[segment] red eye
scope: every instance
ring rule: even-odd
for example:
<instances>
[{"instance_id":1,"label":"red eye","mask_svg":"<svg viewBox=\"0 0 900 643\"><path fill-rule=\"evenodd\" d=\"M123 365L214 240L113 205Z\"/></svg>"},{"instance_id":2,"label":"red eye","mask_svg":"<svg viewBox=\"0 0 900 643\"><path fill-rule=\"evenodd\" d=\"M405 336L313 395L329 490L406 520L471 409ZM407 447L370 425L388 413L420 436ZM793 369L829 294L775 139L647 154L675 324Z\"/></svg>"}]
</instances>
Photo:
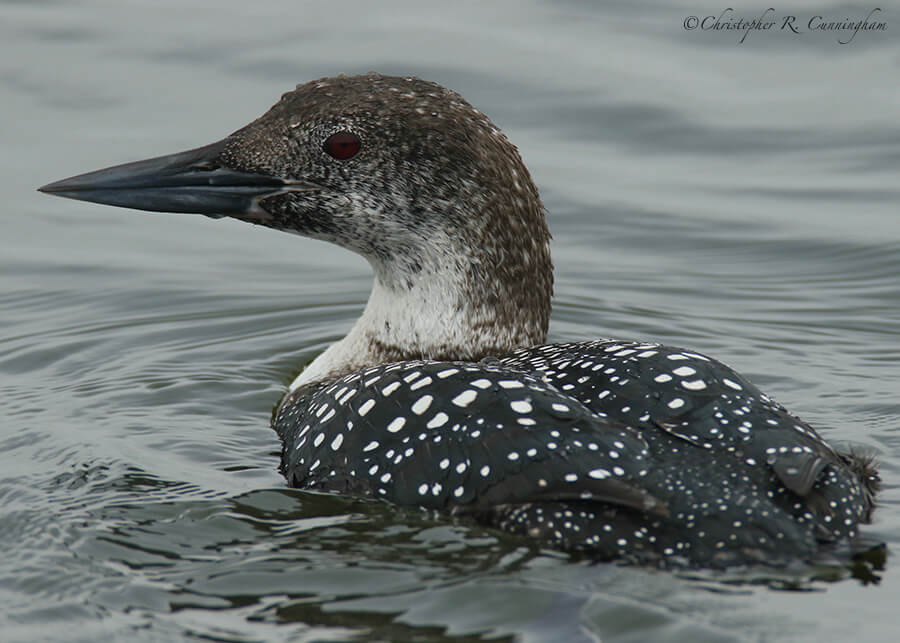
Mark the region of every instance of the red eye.
<instances>
[{"instance_id":1,"label":"red eye","mask_svg":"<svg viewBox=\"0 0 900 643\"><path fill-rule=\"evenodd\" d=\"M326 139L323 145L323 150L332 157L339 160L346 160L355 156L359 151L361 147L361 141L360 137L353 133L348 131L341 131L333 134Z\"/></svg>"}]
</instances>

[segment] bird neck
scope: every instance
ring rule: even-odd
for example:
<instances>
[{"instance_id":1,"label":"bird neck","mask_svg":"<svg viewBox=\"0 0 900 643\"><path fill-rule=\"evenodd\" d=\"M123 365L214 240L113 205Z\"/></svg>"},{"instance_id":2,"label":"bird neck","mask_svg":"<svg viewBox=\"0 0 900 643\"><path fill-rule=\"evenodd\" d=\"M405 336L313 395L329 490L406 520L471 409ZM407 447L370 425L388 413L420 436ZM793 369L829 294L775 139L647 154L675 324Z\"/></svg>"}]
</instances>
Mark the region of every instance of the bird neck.
<instances>
[{"instance_id":1,"label":"bird neck","mask_svg":"<svg viewBox=\"0 0 900 643\"><path fill-rule=\"evenodd\" d=\"M316 358L292 384L291 390L333 379L365 367L410 359L428 359L473 361L543 342L546 338L553 281L548 231L539 199L518 200L516 211L474 218L478 224L449 234L434 231L415 253L397 253L391 257L368 258L376 274L366 309L348 334Z\"/></svg>"}]
</instances>

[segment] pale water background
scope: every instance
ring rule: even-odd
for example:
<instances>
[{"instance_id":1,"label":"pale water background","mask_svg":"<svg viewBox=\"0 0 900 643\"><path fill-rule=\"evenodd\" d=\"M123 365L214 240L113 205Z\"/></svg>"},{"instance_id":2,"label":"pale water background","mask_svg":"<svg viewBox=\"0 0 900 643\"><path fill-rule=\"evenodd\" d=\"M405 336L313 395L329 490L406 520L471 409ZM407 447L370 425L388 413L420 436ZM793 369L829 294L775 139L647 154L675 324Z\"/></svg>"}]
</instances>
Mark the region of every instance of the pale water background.
<instances>
[{"instance_id":1,"label":"pale water background","mask_svg":"<svg viewBox=\"0 0 900 643\"><path fill-rule=\"evenodd\" d=\"M288 491L276 470L279 444L268 426L270 411L299 366L348 329L367 297L371 277L365 262L335 247L231 221L133 212L46 197L35 187L79 172L213 142L258 116L294 84L337 72L415 74L453 87L496 121L522 150L548 205L557 271L553 340L613 337L656 340L709 352L747 375L834 441L853 443L879 454L885 486L875 524L865 532L900 552L900 9L882 4L887 33L861 33L844 47L830 34L740 33L684 31L685 16L718 14L725 6L664 2L594 2L374 3L4 0L0 5L0 396L0 640L453 641L889 641L900 631L900 567L891 558L877 583L811 580L811 570L681 574L579 562L479 528L378 505ZM862 18L869 5L796 1L776 13ZM758 4L736 13L752 17L769 5Z\"/></svg>"}]
</instances>

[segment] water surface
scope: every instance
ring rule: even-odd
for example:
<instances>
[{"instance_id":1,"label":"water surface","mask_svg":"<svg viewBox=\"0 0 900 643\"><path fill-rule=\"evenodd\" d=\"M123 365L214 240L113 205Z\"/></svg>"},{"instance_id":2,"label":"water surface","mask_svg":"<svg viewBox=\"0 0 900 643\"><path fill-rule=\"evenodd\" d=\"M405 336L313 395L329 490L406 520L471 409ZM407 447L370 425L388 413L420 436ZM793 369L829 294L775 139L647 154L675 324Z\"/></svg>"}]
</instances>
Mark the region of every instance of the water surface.
<instances>
[{"instance_id":1,"label":"water surface","mask_svg":"<svg viewBox=\"0 0 900 643\"><path fill-rule=\"evenodd\" d=\"M231 221L123 211L38 195L35 187L79 172L213 142L260 114L296 83L339 72L415 74L451 86L494 119L520 148L544 196L553 230L557 283L551 339L641 338L709 352L744 373L832 440L877 453L886 485L870 536L900 549L900 236L900 134L896 72L900 49L893 34L860 34L846 47L826 35L751 34L743 45L735 34L684 31L683 18L722 10L667 3L507 2L431 7L412 2L388 4L208 3L83 2L0 2L2 240L0 244L0 619L4 641L65 640L525 640L681 641L894 639L899 574L892 562L868 585L833 570L741 570L724 574L676 574L578 561L472 525L372 503L289 491L277 471L279 443L267 426L271 409L300 366L349 329L367 298L371 278L365 261L324 244ZM838 3L805 2L791 11L840 17L851 10Z\"/></svg>"}]
</instances>

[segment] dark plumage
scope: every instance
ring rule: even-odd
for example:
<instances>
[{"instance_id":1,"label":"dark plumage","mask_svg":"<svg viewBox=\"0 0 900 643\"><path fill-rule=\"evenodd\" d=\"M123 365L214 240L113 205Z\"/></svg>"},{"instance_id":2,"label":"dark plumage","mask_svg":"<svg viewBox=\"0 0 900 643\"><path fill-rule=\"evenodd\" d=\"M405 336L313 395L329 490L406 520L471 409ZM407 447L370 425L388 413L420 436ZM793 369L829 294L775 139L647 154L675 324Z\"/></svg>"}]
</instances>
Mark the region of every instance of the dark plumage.
<instances>
[{"instance_id":1,"label":"dark plumage","mask_svg":"<svg viewBox=\"0 0 900 643\"><path fill-rule=\"evenodd\" d=\"M272 425L283 441L282 470L291 486L382 498L393 503L449 511L557 547L596 557L711 565L812 558L823 544L852 540L871 513L879 478L869 458L835 452L817 433L726 366L697 353L653 344L610 340L544 346L553 284L549 237L538 193L514 145L482 114L453 92L423 80L372 75L314 80L289 93L264 116L220 142L182 154L116 167L61 181L41 189L64 196L131 207L228 216L337 243L366 257L376 273L372 296L353 330L305 369L275 411Z\"/></svg>"},{"instance_id":2,"label":"dark plumage","mask_svg":"<svg viewBox=\"0 0 900 643\"><path fill-rule=\"evenodd\" d=\"M282 471L292 486L382 497L392 502L470 514L485 523L536 538L558 548L583 551L600 558L620 557L640 561L662 558L716 565L753 561L774 563L814 555L819 544L855 538L858 523L868 519L877 480L870 469L861 480L848 457L836 453L810 428L721 363L692 352L652 344L600 341L539 346L480 363L411 361L370 368L287 396L272 421L283 441Z\"/></svg>"}]
</instances>

